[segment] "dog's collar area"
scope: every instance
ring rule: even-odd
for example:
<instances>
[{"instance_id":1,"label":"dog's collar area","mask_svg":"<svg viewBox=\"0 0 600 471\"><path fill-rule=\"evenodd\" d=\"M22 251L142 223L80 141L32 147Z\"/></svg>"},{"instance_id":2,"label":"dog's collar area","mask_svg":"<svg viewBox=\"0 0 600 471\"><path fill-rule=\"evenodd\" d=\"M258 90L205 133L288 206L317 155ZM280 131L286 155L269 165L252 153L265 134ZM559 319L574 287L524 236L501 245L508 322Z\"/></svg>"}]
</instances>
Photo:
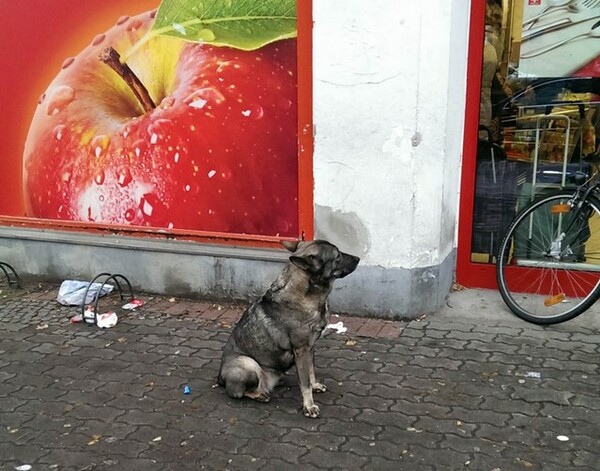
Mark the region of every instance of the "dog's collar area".
<instances>
[{"instance_id":1,"label":"dog's collar area","mask_svg":"<svg viewBox=\"0 0 600 471\"><path fill-rule=\"evenodd\" d=\"M309 293L311 290L311 288L318 288L322 291L326 291L330 289L331 287L331 281L327 280L322 280L324 281L320 282L317 280L310 279L309 284Z\"/></svg>"}]
</instances>

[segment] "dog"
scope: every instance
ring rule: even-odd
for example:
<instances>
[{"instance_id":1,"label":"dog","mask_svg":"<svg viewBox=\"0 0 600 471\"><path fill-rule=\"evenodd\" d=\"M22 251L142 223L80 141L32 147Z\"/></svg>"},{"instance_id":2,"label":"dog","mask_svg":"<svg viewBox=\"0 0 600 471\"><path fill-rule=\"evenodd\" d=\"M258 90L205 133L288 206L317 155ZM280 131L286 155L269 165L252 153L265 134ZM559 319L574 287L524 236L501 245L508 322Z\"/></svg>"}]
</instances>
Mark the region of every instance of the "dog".
<instances>
[{"instance_id":1,"label":"dog","mask_svg":"<svg viewBox=\"0 0 600 471\"><path fill-rule=\"evenodd\" d=\"M263 402L269 402L271 390L280 382L280 376L296 364L305 417L316 418L320 415L320 409L313 401L313 392L325 392L326 386L316 381L314 366L314 345L329 322L328 299L335 280L347 276L355 270L360 259L355 256L342 252L334 245L324 240L284 242L283 244L292 254L282 272L261 297L246 309L224 346L218 382L232 399L246 397Z\"/></svg>"}]
</instances>

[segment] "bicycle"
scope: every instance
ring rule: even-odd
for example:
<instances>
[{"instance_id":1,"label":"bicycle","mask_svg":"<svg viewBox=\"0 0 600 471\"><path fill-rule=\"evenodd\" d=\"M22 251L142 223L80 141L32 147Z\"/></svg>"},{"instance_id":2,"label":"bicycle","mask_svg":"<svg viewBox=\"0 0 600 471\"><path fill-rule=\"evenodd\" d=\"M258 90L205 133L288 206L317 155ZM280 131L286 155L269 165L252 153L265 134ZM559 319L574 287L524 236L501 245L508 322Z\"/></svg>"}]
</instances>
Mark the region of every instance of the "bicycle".
<instances>
[{"instance_id":1,"label":"bicycle","mask_svg":"<svg viewBox=\"0 0 600 471\"><path fill-rule=\"evenodd\" d=\"M586 311L600 298L600 181L595 175L584 182L578 181L575 188L564 188L535 199L518 212L509 226L500 244L496 260L496 272L499 291L504 301L514 314L526 321L537 324L554 324L570 320Z\"/></svg>"}]
</instances>

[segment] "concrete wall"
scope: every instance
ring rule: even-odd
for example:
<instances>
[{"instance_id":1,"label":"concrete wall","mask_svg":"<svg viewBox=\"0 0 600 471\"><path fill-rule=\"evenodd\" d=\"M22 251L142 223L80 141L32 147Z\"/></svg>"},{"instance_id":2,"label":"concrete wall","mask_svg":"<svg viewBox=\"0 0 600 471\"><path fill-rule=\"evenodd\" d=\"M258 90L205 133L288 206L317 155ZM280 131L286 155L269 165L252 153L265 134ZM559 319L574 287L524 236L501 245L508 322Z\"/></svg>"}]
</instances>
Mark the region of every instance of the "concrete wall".
<instances>
[{"instance_id":1,"label":"concrete wall","mask_svg":"<svg viewBox=\"0 0 600 471\"><path fill-rule=\"evenodd\" d=\"M314 119L316 127L314 165L316 234L361 257L358 271L338 283L331 302L334 309L383 317L413 317L434 311L442 304L453 279L455 263L455 236L463 129L469 2L456 0L314 0ZM100 271L122 272L140 289L163 293L242 298L254 296L267 286L286 258L284 252L207 246L181 242L0 228L0 260L9 262L22 273L48 276L56 280L71 277L87 279Z\"/></svg>"},{"instance_id":2,"label":"concrete wall","mask_svg":"<svg viewBox=\"0 0 600 471\"><path fill-rule=\"evenodd\" d=\"M464 115L469 3L462 0L373 0L369 2L341 0L315 0L314 5L314 116L316 127L315 156L315 212L317 235L334 241L343 248L363 258L359 271L344 281L353 293L377 292L377 299L368 299L369 306L379 313L416 315L436 309L449 291L454 271L454 252Z\"/></svg>"}]
</instances>

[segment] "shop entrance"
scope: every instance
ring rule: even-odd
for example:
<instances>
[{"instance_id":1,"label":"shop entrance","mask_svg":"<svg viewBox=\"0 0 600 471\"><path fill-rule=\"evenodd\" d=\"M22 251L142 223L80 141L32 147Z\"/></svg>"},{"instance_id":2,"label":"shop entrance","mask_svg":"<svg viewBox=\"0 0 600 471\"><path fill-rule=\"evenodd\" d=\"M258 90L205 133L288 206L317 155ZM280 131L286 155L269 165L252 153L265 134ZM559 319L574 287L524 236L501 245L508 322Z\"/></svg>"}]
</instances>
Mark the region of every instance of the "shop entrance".
<instances>
[{"instance_id":1,"label":"shop entrance","mask_svg":"<svg viewBox=\"0 0 600 471\"><path fill-rule=\"evenodd\" d=\"M503 235L517 211L534 198L561 187L580 184L597 175L600 161L598 132L600 127L600 1L590 0L553 1L549 0L487 0L487 2L472 2L464 160L460 212L457 281L467 286L492 288L496 287L494 265L497 251ZM588 262L600 264L600 253L597 260Z\"/></svg>"}]
</instances>

